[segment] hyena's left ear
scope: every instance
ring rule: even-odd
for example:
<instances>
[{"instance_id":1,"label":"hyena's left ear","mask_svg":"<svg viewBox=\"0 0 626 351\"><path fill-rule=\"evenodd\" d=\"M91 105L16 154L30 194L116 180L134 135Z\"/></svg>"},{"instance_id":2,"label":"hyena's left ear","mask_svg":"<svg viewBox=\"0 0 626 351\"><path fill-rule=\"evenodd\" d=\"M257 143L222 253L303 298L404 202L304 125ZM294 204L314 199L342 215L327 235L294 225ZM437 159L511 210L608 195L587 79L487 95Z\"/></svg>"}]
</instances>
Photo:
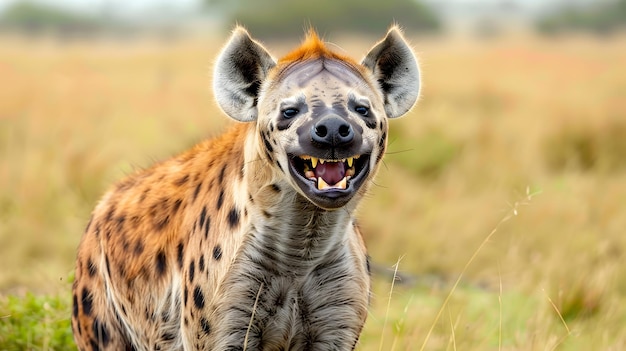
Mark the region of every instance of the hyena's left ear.
<instances>
[{"instance_id":1,"label":"hyena's left ear","mask_svg":"<svg viewBox=\"0 0 626 351\"><path fill-rule=\"evenodd\" d=\"M416 101L419 95L420 83L420 75L417 61L413 52L403 37L399 28L394 26L388 32L385 38L376 44L370 51L362 61L362 65L371 70L378 82L383 93L386 113L389 118L400 117L410 110Z\"/></svg>"},{"instance_id":2,"label":"hyena's left ear","mask_svg":"<svg viewBox=\"0 0 626 351\"><path fill-rule=\"evenodd\" d=\"M214 71L213 88L216 99L220 107L231 117L239 121L251 121L256 119L258 114L257 107L257 100L261 84L270 69L276 65L275 61L266 49L250 37L247 31L241 27L236 27L230 39L217 58Z\"/></svg>"}]
</instances>

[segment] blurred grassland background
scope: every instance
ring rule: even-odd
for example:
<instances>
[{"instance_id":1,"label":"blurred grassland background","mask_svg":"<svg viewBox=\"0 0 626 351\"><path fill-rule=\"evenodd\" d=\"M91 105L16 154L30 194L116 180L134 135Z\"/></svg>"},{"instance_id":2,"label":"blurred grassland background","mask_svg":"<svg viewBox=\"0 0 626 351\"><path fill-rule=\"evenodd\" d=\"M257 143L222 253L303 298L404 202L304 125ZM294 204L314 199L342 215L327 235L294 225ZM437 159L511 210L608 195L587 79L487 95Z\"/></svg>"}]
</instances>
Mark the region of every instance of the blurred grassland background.
<instances>
[{"instance_id":1,"label":"blurred grassland background","mask_svg":"<svg viewBox=\"0 0 626 351\"><path fill-rule=\"evenodd\" d=\"M626 350L626 107L626 34L619 31L608 33L605 28L552 36L563 14L537 24L543 35L520 30L503 33L482 21L474 35L407 33L419 56L423 77L422 95L416 108L404 118L392 121L387 155L374 186L358 214L377 271L369 319L358 350ZM0 350L73 350L69 326L71 283L75 250L92 208L109 185L133 170L178 153L201 140L219 134L231 121L216 108L210 89L211 63L227 36L227 30L215 30L211 36L181 33L120 39L119 34L64 40L55 34L20 35L10 31L0 35L0 301ZM361 37L336 30L324 32L326 39L359 59L384 32ZM294 37L272 40L270 34L262 34L277 57L296 44L304 31L297 25ZM392 283L393 267L397 262L403 278Z\"/></svg>"}]
</instances>

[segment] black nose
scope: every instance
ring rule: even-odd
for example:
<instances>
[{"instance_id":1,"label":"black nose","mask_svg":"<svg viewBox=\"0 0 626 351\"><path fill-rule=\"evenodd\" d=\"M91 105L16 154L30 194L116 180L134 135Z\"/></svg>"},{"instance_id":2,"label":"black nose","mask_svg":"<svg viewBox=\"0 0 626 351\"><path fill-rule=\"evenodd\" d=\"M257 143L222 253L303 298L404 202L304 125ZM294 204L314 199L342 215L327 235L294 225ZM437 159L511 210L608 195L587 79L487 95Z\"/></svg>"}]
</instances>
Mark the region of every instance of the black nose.
<instances>
[{"instance_id":1,"label":"black nose","mask_svg":"<svg viewBox=\"0 0 626 351\"><path fill-rule=\"evenodd\" d=\"M312 140L324 146L331 146L333 147L344 146L351 143L354 138L354 133L351 125L341 118L336 116L329 116L323 118L314 124L311 132Z\"/></svg>"}]
</instances>

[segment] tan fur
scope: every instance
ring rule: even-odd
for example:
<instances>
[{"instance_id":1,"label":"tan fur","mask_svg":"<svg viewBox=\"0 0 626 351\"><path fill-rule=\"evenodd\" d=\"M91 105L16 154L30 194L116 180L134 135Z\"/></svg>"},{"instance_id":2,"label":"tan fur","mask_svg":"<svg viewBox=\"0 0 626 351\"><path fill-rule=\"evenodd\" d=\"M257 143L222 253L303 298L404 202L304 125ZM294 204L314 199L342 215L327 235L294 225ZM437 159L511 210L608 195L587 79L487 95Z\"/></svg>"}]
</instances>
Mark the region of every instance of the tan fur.
<instances>
[{"instance_id":1,"label":"tan fur","mask_svg":"<svg viewBox=\"0 0 626 351\"><path fill-rule=\"evenodd\" d=\"M223 135L201 143L175 157L126 177L106 193L93 212L78 249L74 286L72 326L79 350L243 350L244 341L248 350L353 350L367 315L370 281L365 245L353 219L356 206L371 183L386 145L385 91L379 90L376 75L354 61L331 52L312 31L302 46L276 63L264 49L239 28L218 60L216 82L225 86L223 94L217 94L219 104L234 118L256 122L238 123ZM338 203L326 199L327 193L300 186L292 169L302 167L301 148L338 159L362 154L357 174L364 174L362 184ZM343 114L356 136L346 146L334 145L328 151L317 144L308 147L308 133L319 133L309 126L323 120L327 114ZM370 103L371 117L359 117L350 105L354 99ZM280 107L296 101L302 109L294 119L282 118ZM305 70L323 68L311 77ZM234 105L248 111L239 114Z\"/></svg>"}]
</instances>

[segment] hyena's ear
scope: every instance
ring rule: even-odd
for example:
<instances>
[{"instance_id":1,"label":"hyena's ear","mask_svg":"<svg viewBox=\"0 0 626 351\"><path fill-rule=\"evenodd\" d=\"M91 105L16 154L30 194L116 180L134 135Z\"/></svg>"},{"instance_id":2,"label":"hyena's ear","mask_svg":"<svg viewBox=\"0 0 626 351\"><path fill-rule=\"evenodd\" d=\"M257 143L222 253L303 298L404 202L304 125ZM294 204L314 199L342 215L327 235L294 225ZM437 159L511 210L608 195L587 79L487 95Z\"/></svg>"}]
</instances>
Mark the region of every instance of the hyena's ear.
<instances>
[{"instance_id":1,"label":"hyena's ear","mask_svg":"<svg viewBox=\"0 0 626 351\"><path fill-rule=\"evenodd\" d=\"M369 69L373 73L379 84L384 96L385 110L388 117L393 118L401 116L410 110L416 101L419 95L420 83L420 75L417 61L413 52L403 37L399 28L394 26L388 32L385 38L379 42L373 47L362 61L362 65Z\"/></svg>"},{"instance_id":2,"label":"hyena's ear","mask_svg":"<svg viewBox=\"0 0 626 351\"><path fill-rule=\"evenodd\" d=\"M215 65L213 83L214 94L219 105L229 116L239 121L251 121L257 119L257 100L261 84L270 69L276 65L275 61L266 49L250 37L247 31L241 27L237 27L218 57Z\"/></svg>"}]
</instances>

